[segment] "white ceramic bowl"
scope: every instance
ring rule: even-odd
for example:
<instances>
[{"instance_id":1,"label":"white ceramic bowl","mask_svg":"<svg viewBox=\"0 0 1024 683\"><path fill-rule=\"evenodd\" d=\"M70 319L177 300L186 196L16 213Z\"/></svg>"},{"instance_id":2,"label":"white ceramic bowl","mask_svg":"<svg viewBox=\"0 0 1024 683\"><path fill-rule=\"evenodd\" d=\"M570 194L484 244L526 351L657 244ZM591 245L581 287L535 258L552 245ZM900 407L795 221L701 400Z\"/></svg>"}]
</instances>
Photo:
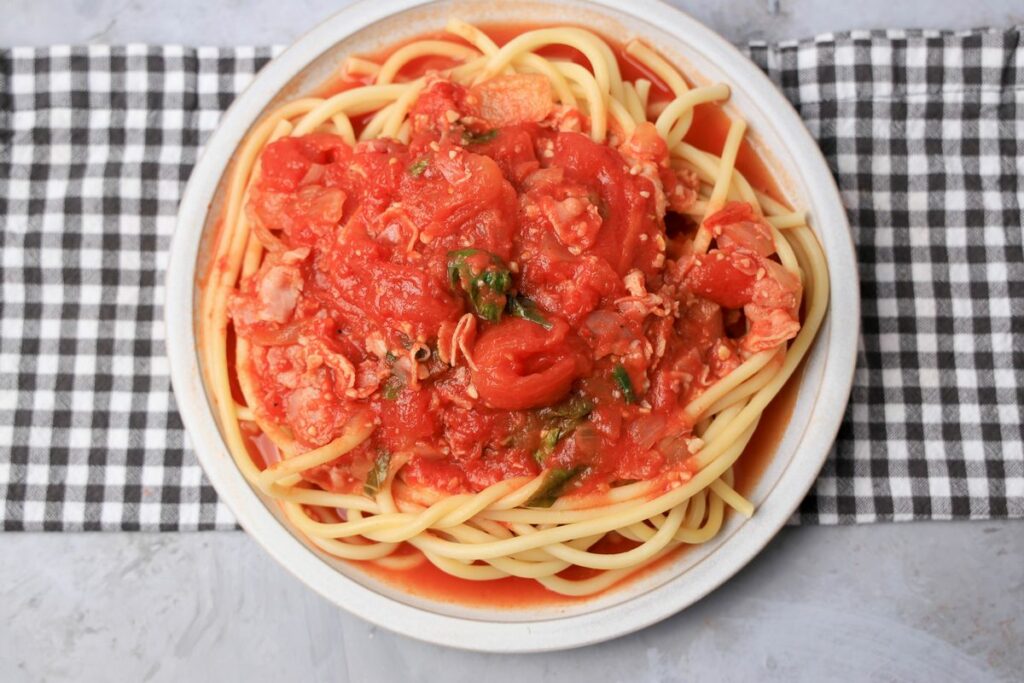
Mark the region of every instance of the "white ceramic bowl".
<instances>
[{"instance_id":1,"label":"white ceramic bowl","mask_svg":"<svg viewBox=\"0 0 1024 683\"><path fill-rule=\"evenodd\" d=\"M841 422L852 381L859 319L858 281L848 224L836 187L820 151L789 104L762 73L729 43L690 17L654 0L630 0L508 2L364 0L323 22L266 67L229 108L195 168L183 197L168 270L166 312L168 354L178 406L206 474L241 524L282 566L329 600L374 624L418 639L471 650L517 652L552 650L594 643L640 629L685 608L727 580L757 554L790 517L818 474ZM590 27L622 41L640 35L697 81L725 81L733 87L732 107L748 120L756 146L776 172L782 190L807 211L824 247L832 278L830 313L809 356L793 414L776 453L750 497L759 509L750 521L732 514L719 536L631 582L584 602L524 609L498 609L449 604L404 593L363 573L357 566L323 555L292 530L277 510L249 486L235 466L222 439L202 383L195 342L197 268L203 267L212 225L219 211L221 184L234 151L251 125L271 106L320 84L345 54L369 52L403 38L442 27L451 14L472 22L570 23ZM833 324L832 313L841 314L842 324Z\"/></svg>"}]
</instances>

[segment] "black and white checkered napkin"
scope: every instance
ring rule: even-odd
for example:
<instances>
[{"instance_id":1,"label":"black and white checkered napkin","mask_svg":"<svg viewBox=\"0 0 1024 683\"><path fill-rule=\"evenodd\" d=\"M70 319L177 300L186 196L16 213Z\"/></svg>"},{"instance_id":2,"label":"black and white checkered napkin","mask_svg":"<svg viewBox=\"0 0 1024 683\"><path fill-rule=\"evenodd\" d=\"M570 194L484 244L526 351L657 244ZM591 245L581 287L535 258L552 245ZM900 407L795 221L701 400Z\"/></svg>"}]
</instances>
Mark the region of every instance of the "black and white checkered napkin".
<instances>
[{"instance_id":1,"label":"black and white checkered napkin","mask_svg":"<svg viewBox=\"0 0 1024 683\"><path fill-rule=\"evenodd\" d=\"M836 447L797 520L822 523L1024 516L1024 254L1021 247L1024 198L1024 50L1019 29L951 34L908 32L864 33L748 48L796 106L827 155L854 227L863 293L863 336L852 399ZM205 480L188 444L170 392L162 329L163 272L178 200L200 145L234 96L273 53L272 48L91 47L0 50L0 519L5 530L232 528L234 520Z\"/></svg>"}]
</instances>

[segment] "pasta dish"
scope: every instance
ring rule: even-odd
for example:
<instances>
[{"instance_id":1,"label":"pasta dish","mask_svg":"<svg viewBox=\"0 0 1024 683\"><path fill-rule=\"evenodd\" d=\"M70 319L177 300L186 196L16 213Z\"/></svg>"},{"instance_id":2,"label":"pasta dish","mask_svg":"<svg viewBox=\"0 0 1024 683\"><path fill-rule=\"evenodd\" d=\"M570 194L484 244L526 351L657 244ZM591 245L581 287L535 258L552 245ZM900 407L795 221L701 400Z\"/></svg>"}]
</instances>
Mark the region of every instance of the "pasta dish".
<instances>
[{"instance_id":1,"label":"pasta dish","mask_svg":"<svg viewBox=\"0 0 1024 683\"><path fill-rule=\"evenodd\" d=\"M828 294L828 270L814 233L771 185L742 171L757 164L743 120L720 107L731 95L727 84L694 85L653 49L635 40L620 47L587 30L566 25L496 33L452 19L444 31L396 46L376 58L349 57L324 92L291 101L264 115L235 154L199 307L200 357L218 421L237 465L251 484L279 504L290 523L326 554L413 573L425 562L463 581L527 578L562 596L599 593L679 547L707 542L719 532L729 509L749 517L754 507L737 488L735 469L765 410L797 369L823 320ZM717 144L703 144L711 120L722 123Z\"/></svg>"}]
</instances>

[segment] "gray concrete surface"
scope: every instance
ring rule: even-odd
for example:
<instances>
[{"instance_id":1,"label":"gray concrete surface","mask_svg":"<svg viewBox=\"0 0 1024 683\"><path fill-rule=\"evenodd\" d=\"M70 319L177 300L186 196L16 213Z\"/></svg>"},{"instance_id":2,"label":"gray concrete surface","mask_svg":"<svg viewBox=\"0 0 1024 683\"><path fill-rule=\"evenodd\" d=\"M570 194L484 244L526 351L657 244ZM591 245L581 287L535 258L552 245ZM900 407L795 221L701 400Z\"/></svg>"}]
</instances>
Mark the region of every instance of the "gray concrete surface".
<instances>
[{"instance_id":1,"label":"gray concrete surface","mask_svg":"<svg viewBox=\"0 0 1024 683\"><path fill-rule=\"evenodd\" d=\"M64 42L179 42L195 45L278 44L290 42L317 22L351 2L349 0L3 0L4 20L0 22L0 45L43 45ZM832 0L668 0L735 42L757 39L771 40L806 37L816 33L864 28L943 28L956 29L1024 23L1024 3L1020 0L983 0L979 2L961 2L957 0L861 0L854 2Z\"/></svg>"},{"instance_id":2,"label":"gray concrete surface","mask_svg":"<svg viewBox=\"0 0 1024 683\"><path fill-rule=\"evenodd\" d=\"M637 634L587 649L535 656L487 656L434 647L383 632L329 605L279 568L242 533L170 534L0 534L0 681L421 681L519 683L594 681L1022 681L1024 672L1024 523L996 522L787 529L739 576L690 610ZM98 42L174 42L217 45L286 43L343 5L346 0L173 0L3 0L0 46ZM732 40L796 38L827 31L887 27L963 28L1024 23L1024 1L1008 0L969 3L929 0L860 0L852 4L827 0L674 1Z\"/></svg>"},{"instance_id":3,"label":"gray concrete surface","mask_svg":"<svg viewBox=\"0 0 1024 683\"><path fill-rule=\"evenodd\" d=\"M245 534L226 532L198 534L10 534L0 537L0 681L351 681L477 683L570 683L578 681L922 681L1020 681L1024 666L1024 524L981 522L786 529L756 560L723 588L684 612L644 631L602 645L560 653L506 656L475 654L427 645L377 629L329 605L276 565Z\"/></svg>"}]
</instances>

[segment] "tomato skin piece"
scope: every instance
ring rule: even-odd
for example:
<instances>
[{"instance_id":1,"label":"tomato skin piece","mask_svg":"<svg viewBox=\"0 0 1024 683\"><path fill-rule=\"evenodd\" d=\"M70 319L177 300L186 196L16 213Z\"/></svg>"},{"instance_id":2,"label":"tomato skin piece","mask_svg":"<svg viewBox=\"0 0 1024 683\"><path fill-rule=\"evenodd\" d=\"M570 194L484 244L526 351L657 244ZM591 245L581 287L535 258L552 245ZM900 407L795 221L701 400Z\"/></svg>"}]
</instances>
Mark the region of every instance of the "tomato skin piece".
<instances>
[{"instance_id":1,"label":"tomato skin piece","mask_svg":"<svg viewBox=\"0 0 1024 683\"><path fill-rule=\"evenodd\" d=\"M556 135L553 144L553 162L564 168L567 180L585 185L595 191L600 199L599 209L604 219L591 252L608 262L621 277L643 258L638 260L640 236L653 222L646 219L651 205L649 181L630 174L621 155L613 148L596 143L580 133L563 132ZM648 249L653 249L653 240L648 240ZM650 196L644 197L640 192L645 192Z\"/></svg>"},{"instance_id":2,"label":"tomato skin piece","mask_svg":"<svg viewBox=\"0 0 1024 683\"><path fill-rule=\"evenodd\" d=\"M703 223L704 227L710 229L719 225L725 225L747 221L753 221L757 220L751 205L745 202L735 201L730 201L721 209L712 214L705 219Z\"/></svg>"},{"instance_id":3,"label":"tomato skin piece","mask_svg":"<svg viewBox=\"0 0 1024 683\"><path fill-rule=\"evenodd\" d=\"M533 172L540 168L535 152L534 139L543 131L536 124L523 124L516 126L509 126L501 128L493 139L473 146L472 152L491 158L499 167L504 177L513 183L519 185Z\"/></svg>"},{"instance_id":4,"label":"tomato skin piece","mask_svg":"<svg viewBox=\"0 0 1024 683\"><path fill-rule=\"evenodd\" d=\"M621 279L607 262L594 258L575 259L565 256L546 243L523 268L520 283L523 292L547 309L560 312L573 326L578 326L589 313L599 306L602 298L622 295L624 291Z\"/></svg>"},{"instance_id":5,"label":"tomato skin piece","mask_svg":"<svg viewBox=\"0 0 1024 683\"><path fill-rule=\"evenodd\" d=\"M467 90L462 86L449 81L437 80L420 94L409 113L412 132L410 147L416 152L436 140L444 137L453 125L447 118L448 111L454 111L462 117L473 109L467 101Z\"/></svg>"},{"instance_id":6,"label":"tomato skin piece","mask_svg":"<svg viewBox=\"0 0 1024 683\"><path fill-rule=\"evenodd\" d=\"M430 411L430 393L423 391L414 391L405 387L394 399L380 401L380 411L382 436L393 451L408 447L414 442L427 440L438 431L438 417L435 411Z\"/></svg>"},{"instance_id":7,"label":"tomato skin piece","mask_svg":"<svg viewBox=\"0 0 1024 683\"><path fill-rule=\"evenodd\" d=\"M344 301L361 310L365 318L381 329L389 329L401 323L408 323L418 330L429 331L436 330L442 322L458 318L464 307L462 301L446 290L443 279L413 267L374 259L361 260L357 257L349 260L325 264L335 299Z\"/></svg>"},{"instance_id":8,"label":"tomato skin piece","mask_svg":"<svg viewBox=\"0 0 1024 683\"><path fill-rule=\"evenodd\" d=\"M268 145L260 156L261 172L257 185L273 190L283 192L294 192L302 183L314 165L322 165L337 162L352 155L350 149L341 139L331 135L318 133L299 137L284 137Z\"/></svg>"},{"instance_id":9,"label":"tomato skin piece","mask_svg":"<svg viewBox=\"0 0 1024 683\"><path fill-rule=\"evenodd\" d=\"M313 164L313 160L306 155L299 139L291 137L285 137L267 146L261 155L261 168L260 185L270 189L285 192L294 192Z\"/></svg>"},{"instance_id":10,"label":"tomato skin piece","mask_svg":"<svg viewBox=\"0 0 1024 683\"><path fill-rule=\"evenodd\" d=\"M343 215L348 196L343 190L315 185L305 185L291 193L268 191L262 188L253 188L249 206L250 215L260 222L267 229L282 230L294 245L313 246L319 237L335 227Z\"/></svg>"},{"instance_id":11,"label":"tomato skin piece","mask_svg":"<svg viewBox=\"0 0 1024 683\"><path fill-rule=\"evenodd\" d=\"M550 331L532 322L517 318L506 318L499 324L488 329L477 341L474 353L477 367L472 373L473 383L483 401L493 408L508 410L527 409L553 404L566 395L575 379L589 372L592 363L575 337L570 338L568 325L562 320L557 320Z\"/></svg>"},{"instance_id":12,"label":"tomato skin piece","mask_svg":"<svg viewBox=\"0 0 1024 683\"><path fill-rule=\"evenodd\" d=\"M484 445L491 441L497 418L495 414L457 406L451 406L444 410L441 419L445 437L452 450L453 457L458 460L464 460L479 457Z\"/></svg>"},{"instance_id":13,"label":"tomato skin piece","mask_svg":"<svg viewBox=\"0 0 1024 683\"><path fill-rule=\"evenodd\" d=\"M686 284L695 294L707 298L725 308L740 308L751 301L756 275L738 267L737 261L716 250L712 250L708 254L695 257L693 265L686 277Z\"/></svg>"},{"instance_id":14,"label":"tomato skin piece","mask_svg":"<svg viewBox=\"0 0 1024 683\"><path fill-rule=\"evenodd\" d=\"M437 290L437 283L418 271L413 275L412 269L392 264L383 263L371 269L370 277L375 290L374 306L383 320L399 320L410 321L434 327L458 314L461 310L461 303L445 292Z\"/></svg>"},{"instance_id":15,"label":"tomato skin piece","mask_svg":"<svg viewBox=\"0 0 1024 683\"><path fill-rule=\"evenodd\" d=\"M414 218L421 224L420 234L428 240L426 251L443 256L450 250L471 246L488 251L506 260L510 253L514 227L515 190L504 177L498 164L488 157L449 146L443 146L429 157L428 168L418 179L406 174L398 192Z\"/></svg>"}]
</instances>

